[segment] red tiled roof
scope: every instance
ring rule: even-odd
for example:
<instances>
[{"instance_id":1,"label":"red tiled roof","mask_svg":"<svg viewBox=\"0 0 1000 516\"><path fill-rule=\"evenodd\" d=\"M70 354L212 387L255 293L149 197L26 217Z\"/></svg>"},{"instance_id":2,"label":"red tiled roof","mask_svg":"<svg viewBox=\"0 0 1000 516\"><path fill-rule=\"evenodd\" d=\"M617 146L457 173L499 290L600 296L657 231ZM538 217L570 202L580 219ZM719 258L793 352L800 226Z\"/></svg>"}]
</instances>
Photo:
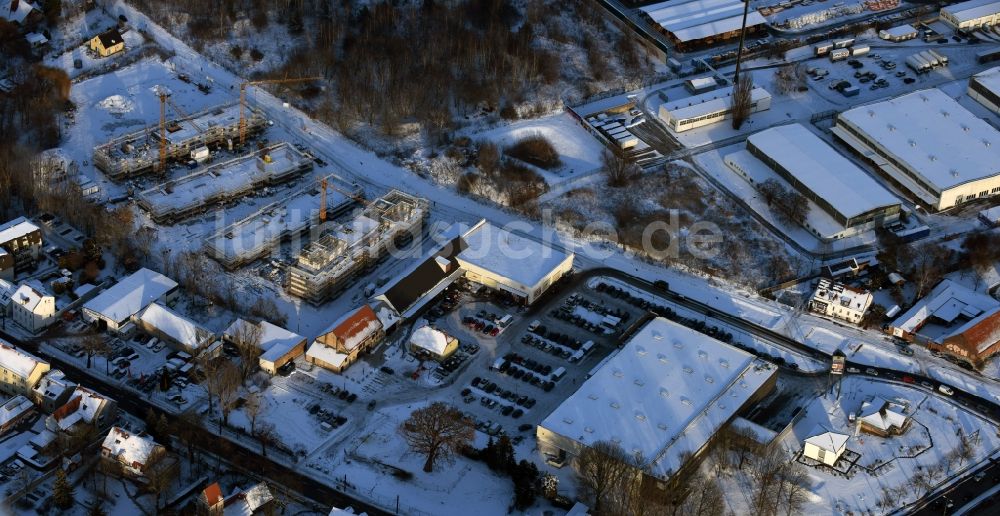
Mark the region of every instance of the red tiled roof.
<instances>
[{"instance_id":1,"label":"red tiled roof","mask_svg":"<svg viewBox=\"0 0 1000 516\"><path fill-rule=\"evenodd\" d=\"M219 484L216 482L210 485L203 490L203 494L205 497L208 506L213 506L222 500L222 493Z\"/></svg>"}]
</instances>

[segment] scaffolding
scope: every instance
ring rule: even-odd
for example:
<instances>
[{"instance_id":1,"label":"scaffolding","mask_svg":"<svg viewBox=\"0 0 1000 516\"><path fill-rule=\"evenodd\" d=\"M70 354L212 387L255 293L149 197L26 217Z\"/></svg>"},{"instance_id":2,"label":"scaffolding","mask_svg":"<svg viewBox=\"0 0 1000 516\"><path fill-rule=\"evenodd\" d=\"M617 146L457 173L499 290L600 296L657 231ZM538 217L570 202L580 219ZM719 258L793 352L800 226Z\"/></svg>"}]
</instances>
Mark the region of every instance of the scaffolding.
<instances>
[{"instance_id":1,"label":"scaffolding","mask_svg":"<svg viewBox=\"0 0 1000 516\"><path fill-rule=\"evenodd\" d=\"M186 117L175 119L165 123L165 158L169 161L188 161L193 150L206 146L214 147L224 143L229 146L240 137L240 106L234 103L212 108ZM95 148L93 158L94 165L113 180L121 180L156 171L159 160L160 131L158 123L135 132L114 139ZM268 123L262 112L248 107L249 115L245 117L246 131L250 134L261 133Z\"/></svg>"},{"instance_id":2,"label":"scaffolding","mask_svg":"<svg viewBox=\"0 0 1000 516\"><path fill-rule=\"evenodd\" d=\"M422 233L424 223L429 214L429 202L425 199L413 196L393 189L384 196L373 201L363 210L350 220L339 224L330 224L317 239L306 247L299 255L295 265L289 268L288 292L315 305L325 302L341 291L360 273L370 270L386 259L391 248L404 245Z\"/></svg>"}]
</instances>

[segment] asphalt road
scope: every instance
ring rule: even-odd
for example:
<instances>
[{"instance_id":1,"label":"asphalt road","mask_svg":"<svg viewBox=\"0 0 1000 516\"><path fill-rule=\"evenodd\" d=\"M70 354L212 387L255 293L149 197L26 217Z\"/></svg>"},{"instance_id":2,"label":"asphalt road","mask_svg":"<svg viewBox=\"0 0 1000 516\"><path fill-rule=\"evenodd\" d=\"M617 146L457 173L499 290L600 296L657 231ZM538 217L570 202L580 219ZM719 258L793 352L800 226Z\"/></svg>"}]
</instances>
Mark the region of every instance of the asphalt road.
<instances>
[{"instance_id":1,"label":"asphalt road","mask_svg":"<svg viewBox=\"0 0 1000 516\"><path fill-rule=\"evenodd\" d=\"M987 490L1000 483L1000 463L995 461L976 471L984 473L982 479L977 481L973 475L968 476L943 493L931 500L922 507L910 514L917 516L935 516L953 514ZM1000 513L1000 492L979 503L964 514L980 516L995 515Z\"/></svg>"}]
</instances>

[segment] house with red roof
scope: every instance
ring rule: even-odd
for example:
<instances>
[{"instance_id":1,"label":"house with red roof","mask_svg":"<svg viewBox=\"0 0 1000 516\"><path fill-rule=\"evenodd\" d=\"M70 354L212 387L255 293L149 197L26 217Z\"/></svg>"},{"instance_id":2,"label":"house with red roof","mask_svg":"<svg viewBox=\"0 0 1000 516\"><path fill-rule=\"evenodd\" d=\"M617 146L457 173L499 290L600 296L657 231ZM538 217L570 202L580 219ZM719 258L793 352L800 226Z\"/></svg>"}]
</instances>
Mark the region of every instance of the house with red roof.
<instances>
[{"instance_id":1,"label":"house with red roof","mask_svg":"<svg viewBox=\"0 0 1000 516\"><path fill-rule=\"evenodd\" d=\"M357 360L360 355L376 346L384 336L384 327L373 309L367 304L354 311L345 315L318 337L314 341L306 353L306 361L335 372L341 372Z\"/></svg>"}]
</instances>

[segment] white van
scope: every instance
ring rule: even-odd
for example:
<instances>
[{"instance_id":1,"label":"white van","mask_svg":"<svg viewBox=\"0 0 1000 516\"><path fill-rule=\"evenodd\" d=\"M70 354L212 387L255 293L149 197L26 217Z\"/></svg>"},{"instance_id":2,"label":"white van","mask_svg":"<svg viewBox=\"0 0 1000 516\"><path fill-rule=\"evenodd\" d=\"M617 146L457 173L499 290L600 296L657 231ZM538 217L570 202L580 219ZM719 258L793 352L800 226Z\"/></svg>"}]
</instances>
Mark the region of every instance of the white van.
<instances>
[{"instance_id":1,"label":"white van","mask_svg":"<svg viewBox=\"0 0 1000 516\"><path fill-rule=\"evenodd\" d=\"M550 377L552 381L558 381L562 379L565 375L566 371L564 367L559 367L551 373Z\"/></svg>"},{"instance_id":2,"label":"white van","mask_svg":"<svg viewBox=\"0 0 1000 516\"><path fill-rule=\"evenodd\" d=\"M506 328L511 322L512 320L512 316L508 314L506 315L505 315L497 321L497 325L502 328Z\"/></svg>"},{"instance_id":3,"label":"white van","mask_svg":"<svg viewBox=\"0 0 1000 516\"><path fill-rule=\"evenodd\" d=\"M946 385L942 384L938 387L939 392L946 395L951 396L954 394L954 390L950 387Z\"/></svg>"}]
</instances>

